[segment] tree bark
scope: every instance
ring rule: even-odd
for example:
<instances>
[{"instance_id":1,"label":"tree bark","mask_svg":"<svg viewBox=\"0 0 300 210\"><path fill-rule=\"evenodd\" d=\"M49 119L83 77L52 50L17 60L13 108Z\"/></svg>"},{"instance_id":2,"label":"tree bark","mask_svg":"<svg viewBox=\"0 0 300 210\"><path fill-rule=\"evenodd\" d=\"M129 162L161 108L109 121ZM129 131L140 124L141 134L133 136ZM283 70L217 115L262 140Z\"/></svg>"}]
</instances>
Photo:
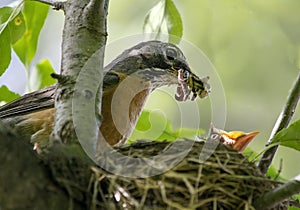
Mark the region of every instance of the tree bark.
<instances>
[{"instance_id":1,"label":"tree bark","mask_svg":"<svg viewBox=\"0 0 300 210\"><path fill-rule=\"evenodd\" d=\"M22 137L15 136L0 120L0 146L1 150L0 157L0 209L10 210L37 209L68 209L71 200L65 190L57 185L58 184L53 180L49 168L44 165L42 159L37 156L36 152L32 150L32 145L26 144ZM74 209L82 209L82 205L76 201L73 203Z\"/></svg>"},{"instance_id":2,"label":"tree bark","mask_svg":"<svg viewBox=\"0 0 300 210\"><path fill-rule=\"evenodd\" d=\"M101 94L102 84L104 48L106 43L107 34L106 29L106 21L108 5L108 0L70 0L65 2L63 7L65 14L65 23L63 33L61 75L53 75L58 81L55 104L56 112L56 120L52 135L52 140L57 140L61 142L69 142L76 138L74 127L74 114L82 121L94 118L89 126L85 124L76 127L86 126L89 130L88 134L94 134L86 138L85 133L79 138L91 139L83 146L91 153L95 153L96 144L96 140L100 123L101 103ZM90 110L95 110L92 114Z\"/></svg>"}]
</instances>

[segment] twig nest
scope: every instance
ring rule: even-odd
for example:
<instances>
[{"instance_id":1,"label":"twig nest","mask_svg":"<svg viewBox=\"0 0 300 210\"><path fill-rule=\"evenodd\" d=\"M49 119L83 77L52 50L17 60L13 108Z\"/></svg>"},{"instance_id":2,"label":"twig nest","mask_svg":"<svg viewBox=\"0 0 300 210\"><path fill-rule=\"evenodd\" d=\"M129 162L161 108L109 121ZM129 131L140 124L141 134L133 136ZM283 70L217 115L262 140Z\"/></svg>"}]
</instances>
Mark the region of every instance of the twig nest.
<instances>
[{"instance_id":1,"label":"twig nest","mask_svg":"<svg viewBox=\"0 0 300 210\"><path fill-rule=\"evenodd\" d=\"M255 164L250 162L241 154L220 144L205 162L200 161L199 156L204 144L203 142L194 142L184 159L175 164L172 163L173 160L178 160L178 156L182 154L182 149L192 142L188 140L176 142L178 151L175 150L164 156L159 162L162 165L171 165L172 167L164 173L153 176L146 177L145 174L149 173L148 157L158 156L162 153L167 151L173 143L167 142L139 142L129 145L122 146L116 150L104 154L100 160L101 164L109 171L112 171L129 176L125 177L107 172L100 168L96 167L92 168L93 173L90 188L94 198L92 204L93 207L101 209L255 209L252 205L254 201L262 195L281 183L274 181L261 174ZM273 209L287 209L286 204L282 204ZM154 170L153 174L158 173L159 169ZM140 173L142 178L134 175ZM128 157L133 157L128 163Z\"/></svg>"}]
</instances>

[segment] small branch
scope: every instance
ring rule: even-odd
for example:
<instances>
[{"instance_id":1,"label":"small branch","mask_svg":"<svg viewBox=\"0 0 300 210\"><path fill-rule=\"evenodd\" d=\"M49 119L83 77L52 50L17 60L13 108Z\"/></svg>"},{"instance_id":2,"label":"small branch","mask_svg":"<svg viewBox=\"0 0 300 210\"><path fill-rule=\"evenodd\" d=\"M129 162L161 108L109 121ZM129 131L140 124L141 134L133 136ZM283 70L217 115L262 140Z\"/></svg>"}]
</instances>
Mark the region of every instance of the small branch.
<instances>
[{"instance_id":1,"label":"small branch","mask_svg":"<svg viewBox=\"0 0 300 210\"><path fill-rule=\"evenodd\" d=\"M51 75L50 76L55 79L60 83L68 83L66 82L71 81L71 78L67 76L61 75L62 74L51 73Z\"/></svg>"},{"instance_id":2,"label":"small branch","mask_svg":"<svg viewBox=\"0 0 300 210\"><path fill-rule=\"evenodd\" d=\"M297 106L300 96L300 71L298 75L298 76L292 87L286 103L276 122L266 146L270 145L272 142L274 137L279 131L288 126ZM267 174L266 173L271 164L277 150L278 146L274 146L267 150L263 153L259 162L258 165L259 168L263 174Z\"/></svg>"},{"instance_id":3,"label":"small branch","mask_svg":"<svg viewBox=\"0 0 300 210\"><path fill-rule=\"evenodd\" d=\"M34 1L38 2L52 6L54 10L64 10L65 1L64 3L64 1L60 1L46 0L32 0L30 1Z\"/></svg>"},{"instance_id":4,"label":"small branch","mask_svg":"<svg viewBox=\"0 0 300 210\"><path fill-rule=\"evenodd\" d=\"M259 210L260 209L268 209L273 207L287 199L296 194L300 192L300 181L294 180L292 180L269 192L264 195L257 200L255 201L254 205L255 209Z\"/></svg>"}]
</instances>

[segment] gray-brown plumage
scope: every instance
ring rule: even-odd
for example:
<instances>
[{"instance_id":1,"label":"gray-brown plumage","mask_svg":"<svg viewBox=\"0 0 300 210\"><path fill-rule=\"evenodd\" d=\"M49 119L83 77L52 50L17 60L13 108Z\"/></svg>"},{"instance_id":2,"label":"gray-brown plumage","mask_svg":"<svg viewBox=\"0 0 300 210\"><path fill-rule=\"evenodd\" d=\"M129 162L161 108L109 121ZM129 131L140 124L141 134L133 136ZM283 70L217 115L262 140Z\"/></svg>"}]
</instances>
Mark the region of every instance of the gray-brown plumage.
<instances>
[{"instance_id":1,"label":"gray-brown plumage","mask_svg":"<svg viewBox=\"0 0 300 210\"><path fill-rule=\"evenodd\" d=\"M189 94L193 93L193 98L198 95L201 98L207 96L210 90L207 83L191 72L186 60L181 50L175 45L158 41L143 42L125 51L109 64L105 67L104 72L102 106L102 122L100 130L107 142L112 145L117 143L126 141L133 129L135 125L149 94L156 88L165 85L178 84L179 89L185 85L184 100L187 100ZM32 142L37 143L42 147L46 146L51 132L54 120L54 101L55 85L41 90L27 94L20 98L0 108L0 118L5 122L10 125L18 132L22 135L30 138ZM180 94L184 93L181 90Z\"/></svg>"}]
</instances>

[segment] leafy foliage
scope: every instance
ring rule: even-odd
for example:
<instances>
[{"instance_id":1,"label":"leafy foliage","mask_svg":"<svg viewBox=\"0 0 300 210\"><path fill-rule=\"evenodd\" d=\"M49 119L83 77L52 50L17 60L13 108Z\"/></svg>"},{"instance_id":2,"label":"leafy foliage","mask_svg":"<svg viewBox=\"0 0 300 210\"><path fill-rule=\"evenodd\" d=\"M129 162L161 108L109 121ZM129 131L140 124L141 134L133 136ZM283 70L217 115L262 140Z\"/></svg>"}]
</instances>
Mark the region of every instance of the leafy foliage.
<instances>
[{"instance_id":1,"label":"leafy foliage","mask_svg":"<svg viewBox=\"0 0 300 210\"><path fill-rule=\"evenodd\" d=\"M275 135L275 136L272 143L279 143L280 145L295 149L296 150L300 151L300 119L292 124L287 128L283 129Z\"/></svg>"},{"instance_id":2,"label":"leafy foliage","mask_svg":"<svg viewBox=\"0 0 300 210\"><path fill-rule=\"evenodd\" d=\"M10 7L6 7L0 8L0 55L1 53L0 62L0 77L8 67L11 60L11 52L12 46L20 59L26 67L28 69L31 62L35 54L37 47L39 35L48 13L49 6L30 1L23 1L14 8ZM43 61L36 65L38 81L36 87L38 89L53 84L55 80L50 77L50 73L52 73L53 69L49 61ZM19 97L19 95L12 92L5 85L0 88L1 97L0 95L0 101L8 102Z\"/></svg>"},{"instance_id":3,"label":"leafy foliage","mask_svg":"<svg viewBox=\"0 0 300 210\"><path fill-rule=\"evenodd\" d=\"M141 115L138 121L135 129L127 143L135 142L136 140L143 139L147 139L151 140L162 141L166 140L169 141L173 141L177 139L182 139L186 138L193 139L197 136L203 135L205 130L200 129L180 128L175 130L173 129L170 120L166 119L164 115L159 112L154 111L144 110Z\"/></svg>"},{"instance_id":4,"label":"leafy foliage","mask_svg":"<svg viewBox=\"0 0 300 210\"><path fill-rule=\"evenodd\" d=\"M173 1L171 0L161 0L149 11L145 18L144 22L144 26L143 28L145 33L155 33L159 34L162 33L166 33L170 35L169 38L169 42L178 43L182 37L183 29L181 17Z\"/></svg>"},{"instance_id":5,"label":"leafy foliage","mask_svg":"<svg viewBox=\"0 0 300 210\"><path fill-rule=\"evenodd\" d=\"M297 194L293 196L292 199L296 201L298 203L300 203L300 194ZM290 210L299 210L299 206L297 207L290 206L289 209Z\"/></svg>"},{"instance_id":6,"label":"leafy foliage","mask_svg":"<svg viewBox=\"0 0 300 210\"><path fill-rule=\"evenodd\" d=\"M10 7L6 7L0 8L0 55L1 53L0 62L0 77L8 67L11 60L11 50L12 46L22 62L26 66L27 70L35 54L37 48L38 40L40 32L48 13L49 6L41 4L31 1L23 1L14 8ZM53 70L49 62L47 63L44 62L37 65L38 73L38 77L42 79L39 83L40 83L40 87L44 87L49 84L53 84L53 80L49 77L44 76ZM10 101L12 97L13 93L6 88L1 89L1 95L3 101ZM7 98L3 96L9 96Z\"/></svg>"},{"instance_id":7,"label":"leafy foliage","mask_svg":"<svg viewBox=\"0 0 300 210\"><path fill-rule=\"evenodd\" d=\"M0 63L0 74L1 76L4 72L6 68L7 69L9 65L11 58L11 54L10 39L9 32L6 30L0 34L0 46L1 44L0 52L1 56Z\"/></svg>"},{"instance_id":8,"label":"leafy foliage","mask_svg":"<svg viewBox=\"0 0 300 210\"><path fill-rule=\"evenodd\" d=\"M36 90L41 89L45 87L49 86L55 83L57 81L51 77L50 74L55 72L49 60L48 59L44 59L37 64L32 75L30 83L31 85L31 89Z\"/></svg>"},{"instance_id":9,"label":"leafy foliage","mask_svg":"<svg viewBox=\"0 0 300 210\"><path fill-rule=\"evenodd\" d=\"M0 61L0 77L9 65L11 58L11 44L13 44L24 34L25 30L25 23L23 15L20 11L20 7L14 8L8 7L7 7L0 8L0 56L1 54Z\"/></svg>"},{"instance_id":10,"label":"leafy foliage","mask_svg":"<svg viewBox=\"0 0 300 210\"><path fill-rule=\"evenodd\" d=\"M49 7L48 5L38 3L38 2L29 1L25 1L24 6L23 12L26 23L26 30L24 34L20 40L14 44L14 49L17 54L22 62L27 67L29 66L36 52L38 41L39 35L41 30L43 26L48 13Z\"/></svg>"},{"instance_id":11,"label":"leafy foliage","mask_svg":"<svg viewBox=\"0 0 300 210\"><path fill-rule=\"evenodd\" d=\"M8 102L9 102L15 99L20 97L20 95L11 91L4 85L0 87L0 103L1 101Z\"/></svg>"}]
</instances>

